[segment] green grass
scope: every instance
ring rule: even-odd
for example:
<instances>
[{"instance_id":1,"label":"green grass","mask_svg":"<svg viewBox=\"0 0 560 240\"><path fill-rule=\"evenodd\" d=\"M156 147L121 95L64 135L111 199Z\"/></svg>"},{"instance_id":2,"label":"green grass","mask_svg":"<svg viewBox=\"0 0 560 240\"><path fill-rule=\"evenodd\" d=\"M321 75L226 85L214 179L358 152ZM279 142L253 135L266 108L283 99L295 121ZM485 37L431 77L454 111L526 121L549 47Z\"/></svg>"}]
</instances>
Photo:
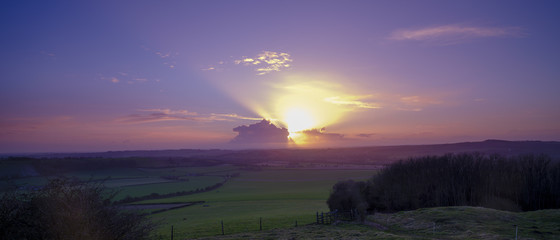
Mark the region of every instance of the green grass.
<instances>
[{"instance_id":1,"label":"green grass","mask_svg":"<svg viewBox=\"0 0 560 240\"><path fill-rule=\"evenodd\" d=\"M374 173L370 170L267 170L263 171L252 171L242 172L239 177L233 178L220 189L205 193L162 199L144 201L140 203L165 203L176 202L207 201L211 202L216 201L224 202L227 201L282 200L301 200L306 199L326 201L334 183L340 180L351 179L365 179L369 177Z\"/></svg>"},{"instance_id":2,"label":"green grass","mask_svg":"<svg viewBox=\"0 0 560 240\"><path fill-rule=\"evenodd\" d=\"M525 212L517 213L477 207L440 207L436 208L420 209L412 211L406 211L393 214L376 214L368 218L368 220L384 225L393 231L404 234L453 239L496 239L511 238L515 236L515 229L514 225L518 225L518 235L523 239L531 238L536 239L556 239L560 238L560 210L545 210L530 212Z\"/></svg>"},{"instance_id":3,"label":"green grass","mask_svg":"<svg viewBox=\"0 0 560 240\"><path fill-rule=\"evenodd\" d=\"M224 221L224 230L229 233L235 233L258 230L259 218L263 218L263 229L285 228L294 226L296 219L300 225L315 222L315 211L328 211L326 200L334 183L340 180L351 179L366 179L374 173L370 170L265 170L263 171L251 171L241 172L240 176L232 179L221 188L213 191L198 194L153 200L144 201L140 203L167 203L174 202L207 201L202 205L196 205L152 215L153 220L163 224L156 232L162 239L169 239L171 225L173 225L177 236L181 238L188 238L208 236L221 234L221 228L220 221Z\"/></svg>"},{"instance_id":4,"label":"green grass","mask_svg":"<svg viewBox=\"0 0 560 240\"><path fill-rule=\"evenodd\" d=\"M104 181L103 184L108 188L123 188L123 187L140 185L155 184L162 183L173 182L172 180L162 179L163 178L149 177L145 177L143 178L131 178L113 179L109 179Z\"/></svg>"},{"instance_id":5,"label":"green grass","mask_svg":"<svg viewBox=\"0 0 560 240\"><path fill-rule=\"evenodd\" d=\"M218 235L209 237L203 237L197 239L221 239L225 240L242 239L264 239L269 240L286 239L284 240L293 239L346 239L428 239L415 236L406 236L375 230L369 226L353 223L343 223L336 225L320 225L314 224L302 226L268 230L266 231L257 231L234 234L227 234L222 236Z\"/></svg>"},{"instance_id":6,"label":"green grass","mask_svg":"<svg viewBox=\"0 0 560 240\"><path fill-rule=\"evenodd\" d=\"M197 174L217 174L221 175L226 174L232 172L238 171L237 167L230 165L217 165L219 166L199 167L188 167L166 168L142 168L141 170L151 175L157 175L162 176L169 175L178 176L176 175Z\"/></svg>"},{"instance_id":7,"label":"green grass","mask_svg":"<svg viewBox=\"0 0 560 240\"><path fill-rule=\"evenodd\" d=\"M386 229L374 227L372 223L361 224L357 223L341 223L334 225L311 225L261 231L253 231L222 236L218 235L201 239L344 239L489 239L515 239L515 229L514 224L518 226L518 239L560 239L560 209L518 213L475 207L440 207L401 212L390 214L376 214L368 217L368 221L382 226Z\"/></svg>"},{"instance_id":8,"label":"green grass","mask_svg":"<svg viewBox=\"0 0 560 240\"><path fill-rule=\"evenodd\" d=\"M168 181L156 178L146 179L127 179L127 181L117 180L117 182L109 181L106 183L113 184L130 184L129 180L138 180L138 184L134 185L129 185L121 187L114 187L115 189L120 191L114 200L118 200L124 198L127 196L135 197L149 195L152 193L162 194L166 194L184 191L193 191L197 189L203 189L223 181L223 177L213 176L198 176L196 177L189 177L189 181ZM149 182L152 181L161 181L162 182Z\"/></svg>"},{"instance_id":9,"label":"green grass","mask_svg":"<svg viewBox=\"0 0 560 240\"><path fill-rule=\"evenodd\" d=\"M309 200L271 200L267 201L246 201L214 202L206 203L206 205L196 205L166 212L154 215L154 219L163 220L167 223L158 230L158 233L162 235L163 239L168 239L170 232L170 225L174 225L175 234L179 239L205 236L221 234L221 221L224 221L224 231L229 234L242 232L255 231L259 230L259 219L262 218L262 226L263 230L278 228L282 228L294 226L297 220L299 225L311 223L315 221L315 211L325 209L325 205L323 201Z\"/></svg>"}]
</instances>

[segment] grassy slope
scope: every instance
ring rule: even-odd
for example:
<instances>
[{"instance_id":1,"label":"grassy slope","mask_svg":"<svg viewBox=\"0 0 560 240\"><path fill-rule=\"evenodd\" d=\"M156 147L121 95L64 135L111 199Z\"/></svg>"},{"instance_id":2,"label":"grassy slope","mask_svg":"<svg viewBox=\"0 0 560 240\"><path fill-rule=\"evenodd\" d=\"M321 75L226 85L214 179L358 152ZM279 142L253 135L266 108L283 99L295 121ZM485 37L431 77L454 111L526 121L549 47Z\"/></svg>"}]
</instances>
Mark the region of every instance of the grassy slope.
<instances>
[{"instance_id":1,"label":"grassy slope","mask_svg":"<svg viewBox=\"0 0 560 240\"><path fill-rule=\"evenodd\" d=\"M164 223L158 232L164 239L169 239L171 224L175 230L175 236L179 238L189 238L215 235L221 233L220 220L224 221L224 230L229 233L252 231L258 230L259 224L259 218L263 218L263 229L284 228L294 226L297 219L299 225L315 222L315 211L328 211L326 200L333 184L339 180L352 178L357 179L366 179L374 173L370 170L267 170L263 171L256 171L242 172L240 176L232 179L221 188L215 191L192 195L146 201L141 203L155 203L201 201L206 201L205 206L199 205L183 208L152 215L153 219Z\"/></svg>"},{"instance_id":2,"label":"grassy slope","mask_svg":"<svg viewBox=\"0 0 560 240\"><path fill-rule=\"evenodd\" d=\"M382 230L369 224L365 225L353 223L347 223L335 225L312 225L282 229L277 229L259 232L250 232L230 235L209 237L203 239L515 239L515 225L519 225L518 239L560 239L560 209L536 211L532 212L516 213L476 207L442 207L438 208L422 209L391 214L377 214L368 217L368 221L385 226L386 230Z\"/></svg>"}]
</instances>

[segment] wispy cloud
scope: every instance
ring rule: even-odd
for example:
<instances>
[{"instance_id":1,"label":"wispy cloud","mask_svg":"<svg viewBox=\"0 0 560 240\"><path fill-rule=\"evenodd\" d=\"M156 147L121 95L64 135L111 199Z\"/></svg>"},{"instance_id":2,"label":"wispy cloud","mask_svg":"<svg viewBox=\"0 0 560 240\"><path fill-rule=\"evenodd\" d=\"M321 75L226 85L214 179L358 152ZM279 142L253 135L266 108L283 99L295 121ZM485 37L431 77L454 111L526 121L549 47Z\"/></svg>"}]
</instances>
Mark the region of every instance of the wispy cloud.
<instances>
[{"instance_id":1,"label":"wispy cloud","mask_svg":"<svg viewBox=\"0 0 560 240\"><path fill-rule=\"evenodd\" d=\"M219 71L223 70L224 65L231 64L235 65L239 65L249 67L258 73L255 75L263 75L268 74L274 72L278 72L290 68L293 61L290 54L281 52L267 51L262 51L262 52L253 57L244 56L240 58L235 58L229 62L221 61L217 64L222 66L210 65L200 70L205 71L209 71L214 70Z\"/></svg>"},{"instance_id":2,"label":"wispy cloud","mask_svg":"<svg viewBox=\"0 0 560 240\"><path fill-rule=\"evenodd\" d=\"M241 116L237 114L220 114L212 113L211 116L216 117L213 119L218 120L225 120L232 119L249 120L262 120L262 118L249 117Z\"/></svg>"},{"instance_id":3,"label":"wispy cloud","mask_svg":"<svg viewBox=\"0 0 560 240\"><path fill-rule=\"evenodd\" d=\"M141 109L137 111L144 113L131 114L117 119L116 122L127 123L148 123L152 122L175 121L197 121L204 122L221 121L246 120L260 120L263 118L259 118L242 116L233 113L227 114L212 113L208 114L201 114L185 110L159 109Z\"/></svg>"},{"instance_id":4,"label":"wispy cloud","mask_svg":"<svg viewBox=\"0 0 560 240\"><path fill-rule=\"evenodd\" d=\"M403 103L409 105L429 105L440 104L443 102L442 101L428 97L418 96L404 96L406 97L401 97L400 100Z\"/></svg>"},{"instance_id":5,"label":"wispy cloud","mask_svg":"<svg viewBox=\"0 0 560 240\"><path fill-rule=\"evenodd\" d=\"M117 73L109 75L110 76L105 76L102 74L98 74L99 79L103 80L104 81L108 81L115 84L123 83L132 84L141 83L145 83L150 81L148 78L142 77L137 76L137 74L124 72L117 72ZM156 78L155 82L159 82L158 78L157 80Z\"/></svg>"},{"instance_id":6,"label":"wispy cloud","mask_svg":"<svg viewBox=\"0 0 560 240\"><path fill-rule=\"evenodd\" d=\"M369 138L377 134L373 133L359 133L361 134L356 134L357 137L365 138Z\"/></svg>"},{"instance_id":7,"label":"wispy cloud","mask_svg":"<svg viewBox=\"0 0 560 240\"><path fill-rule=\"evenodd\" d=\"M158 108L154 109L141 109L137 111L146 112L156 112L163 113L169 115L182 115L195 116L199 114L195 112L191 112L187 110L174 110L161 108Z\"/></svg>"},{"instance_id":8,"label":"wispy cloud","mask_svg":"<svg viewBox=\"0 0 560 240\"><path fill-rule=\"evenodd\" d=\"M451 25L443 25L439 26L414 29L402 29L393 31L389 37L390 40L404 41L408 40L417 41L436 42L446 44L455 44L469 39L495 37L521 37L525 35L523 29L519 27L481 27L473 26Z\"/></svg>"},{"instance_id":9,"label":"wispy cloud","mask_svg":"<svg viewBox=\"0 0 560 240\"><path fill-rule=\"evenodd\" d=\"M367 96L340 96L328 97L323 100L325 101L334 104L347 106L355 108L374 109L380 108L381 107L378 103L368 102L365 100L370 99L374 96L370 95L365 95Z\"/></svg>"},{"instance_id":10,"label":"wispy cloud","mask_svg":"<svg viewBox=\"0 0 560 240\"><path fill-rule=\"evenodd\" d=\"M12 136L24 133L30 133L50 129L54 126L62 126L66 127L70 125L75 123L73 117L69 116L50 116L48 117L16 117L0 118L0 137Z\"/></svg>"},{"instance_id":11,"label":"wispy cloud","mask_svg":"<svg viewBox=\"0 0 560 240\"><path fill-rule=\"evenodd\" d=\"M57 57L55 56L57 55L51 52L44 51L40 51L41 54L49 57L53 58Z\"/></svg>"},{"instance_id":12,"label":"wispy cloud","mask_svg":"<svg viewBox=\"0 0 560 240\"><path fill-rule=\"evenodd\" d=\"M155 122L168 121L183 120L198 121L203 120L196 117L182 116L169 115L161 112L155 112L157 113L143 114L133 114L117 119L117 122L132 123L144 123Z\"/></svg>"},{"instance_id":13,"label":"wispy cloud","mask_svg":"<svg viewBox=\"0 0 560 240\"><path fill-rule=\"evenodd\" d=\"M430 97L418 96L405 96L399 98L400 106L396 109L400 110L409 111L422 111L424 107L431 105L439 105L444 103L440 100L435 99Z\"/></svg>"},{"instance_id":14,"label":"wispy cloud","mask_svg":"<svg viewBox=\"0 0 560 240\"><path fill-rule=\"evenodd\" d=\"M166 52L149 48L145 46L140 46L142 49L155 55L162 59L164 65L171 69L173 69L177 66L177 62L176 60L179 55L179 52L175 52L167 51Z\"/></svg>"}]
</instances>

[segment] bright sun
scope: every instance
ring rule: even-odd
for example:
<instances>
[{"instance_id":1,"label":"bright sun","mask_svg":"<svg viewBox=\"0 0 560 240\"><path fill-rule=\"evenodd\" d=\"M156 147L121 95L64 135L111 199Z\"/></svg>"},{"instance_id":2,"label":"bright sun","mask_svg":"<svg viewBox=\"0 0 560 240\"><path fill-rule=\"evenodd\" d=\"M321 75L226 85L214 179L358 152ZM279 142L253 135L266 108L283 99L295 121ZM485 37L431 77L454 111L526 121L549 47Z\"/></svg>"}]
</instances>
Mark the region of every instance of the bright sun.
<instances>
[{"instance_id":1,"label":"bright sun","mask_svg":"<svg viewBox=\"0 0 560 240\"><path fill-rule=\"evenodd\" d=\"M303 130L310 129L315 125L315 122L313 118L309 112L304 110L305 109L297 108L290 108L285 112L284 117L284 121L287 125L289 132L292 133L298 132Z\"/></svg>"}]
</instances>

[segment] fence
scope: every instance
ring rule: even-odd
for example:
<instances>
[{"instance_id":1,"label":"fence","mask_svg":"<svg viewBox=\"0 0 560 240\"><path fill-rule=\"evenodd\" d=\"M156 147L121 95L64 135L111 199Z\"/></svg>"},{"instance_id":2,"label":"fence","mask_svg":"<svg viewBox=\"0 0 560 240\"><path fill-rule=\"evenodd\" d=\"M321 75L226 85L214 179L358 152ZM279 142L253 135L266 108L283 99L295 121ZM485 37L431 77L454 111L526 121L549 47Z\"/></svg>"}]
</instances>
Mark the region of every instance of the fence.
<instances>
[{"instance_id":1,"label":"fence","mask_svg":"<svg viewBox=\"0 0 560 240\"><path fill-rule=\"evenodd\" d=\"M319 224L331 224L337 221L351 221L355 220L357 216L358 216L356 211L355 210L349 211L342 211L334 210L336 211L326 212L327 213L321 212L319 215L319 212L316 212L316 223Z\"/></svg>"}]
</instances>

